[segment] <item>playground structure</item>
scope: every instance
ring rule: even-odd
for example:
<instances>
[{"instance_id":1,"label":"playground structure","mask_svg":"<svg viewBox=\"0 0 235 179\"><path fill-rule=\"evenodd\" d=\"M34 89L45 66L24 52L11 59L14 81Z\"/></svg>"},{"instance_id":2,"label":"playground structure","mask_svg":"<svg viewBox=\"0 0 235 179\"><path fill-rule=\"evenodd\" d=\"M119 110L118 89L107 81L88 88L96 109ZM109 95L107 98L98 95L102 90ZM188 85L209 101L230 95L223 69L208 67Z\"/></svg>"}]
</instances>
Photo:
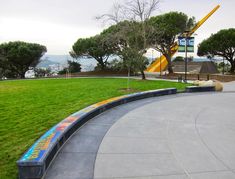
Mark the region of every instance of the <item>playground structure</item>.
<instances>
[{"instance_id":1,"label":"playground structure","mask_svg":"<svg viewBox=\"0 0 235 179\"><path fill-rule=\"evenodd\" d=\"M163 55L160 57L155 59L155 61L147 68L145 72L160 72L166 69L168 62L165 56ZM217 5L215 8L202 19L188 32L183 34L183 36L188 37L192 36L199 27L213 14L220 8L220 5ZM179 46L177 40L171 47L171 58L178 50Z\"/></svg>"}]
</instances>

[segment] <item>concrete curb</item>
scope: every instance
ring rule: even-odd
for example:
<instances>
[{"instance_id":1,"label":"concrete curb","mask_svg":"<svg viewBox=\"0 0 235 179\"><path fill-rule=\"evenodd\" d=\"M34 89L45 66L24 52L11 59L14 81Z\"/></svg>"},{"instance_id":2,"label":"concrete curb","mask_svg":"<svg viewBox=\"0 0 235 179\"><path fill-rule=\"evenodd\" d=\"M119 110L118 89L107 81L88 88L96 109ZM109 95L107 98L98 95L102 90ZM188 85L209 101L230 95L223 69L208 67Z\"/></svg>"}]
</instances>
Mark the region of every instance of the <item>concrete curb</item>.
<instances>
[{"instance_id":1,"label":"concrete curb","mask_svg":"<svg viewBox=\"0 0 235 179\"><path fill-rule=\"evenodd\" d=\"M53 127L49 130L35 142L27 152L17 162L19 173L19 179L38 178L42 178L46 172L52 160L53 160L57 153L63 145L75 131L79 128L85 123L92 118L113 107L130 102L146 98L167 95L176 94L177 90L174 88L170 88L168 89L154 90L136 93L122 96L109 99L95 104L81 110L73 114L62 121Z\"/></svg>"},{"instance_id":2,"label":"concrete curb","mask_svg":"<svg viewBox=\"0 0 235 179\"><path fill-rule=\"evenodd\" d=\"M211 92L215 91L215 86L190 86L186 87L185 93L186 91L186 93L199 92Z\"/></svg>"}]
</instances>

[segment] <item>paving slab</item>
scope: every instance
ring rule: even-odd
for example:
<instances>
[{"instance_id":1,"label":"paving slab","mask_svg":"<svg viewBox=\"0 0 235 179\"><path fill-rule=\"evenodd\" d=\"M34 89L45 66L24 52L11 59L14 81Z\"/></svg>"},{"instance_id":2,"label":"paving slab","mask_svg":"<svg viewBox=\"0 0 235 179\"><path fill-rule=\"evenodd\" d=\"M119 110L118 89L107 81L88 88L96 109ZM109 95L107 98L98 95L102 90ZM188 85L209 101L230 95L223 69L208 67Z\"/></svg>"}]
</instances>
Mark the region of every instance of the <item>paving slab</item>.
<instances>
[{"instance_id":1,"label":"paving slab","mask_svg":"<svg viewBox=\"0 0 235 179\"><path fill-rule=\"evenodd\" d=\"M105 137L102 142L102 144L99 149L99 153L112 154L147 154L166 153L170 153L169 149L168 148L167 141L163 139L164 140L157 140L153 138L134 138L114 137Z\"/></svg>"},{"instance_id":2,"label":"paving slab","mask_svg":"<svg viewBox=\"0 0 235 179\"><path fill-rule=\"evenodd\" d=\"M133 178L140 179L185 179L189 178L185 175L158 175L156 176L151 176L137 177L132 177L132 178L133 179ZM131 178L122 178L123 179L131 179Z\"/></svg>"},{"instance_id":3,"label":"paving slab","mask_svg":"<svg viewBox=\"0 0 235 179\"><path fill-rule=\"evenodd\" d=\"M233 81L231 82L223 83L224 89L223 91L228 92L235 92L235 81Z\"/></svg>"},{"instance_id":4,"label":"paving slab","mask_svg":"<svg viewBox=\"0 0 235 179\"><path fill-rule=\"evenodd\" d=\"M222 171L218 172L212 172L202 173L192 174L192 178L195 179L230 179L234 178L234 173L230 171Z\"/></svg>"},{"instance_id":5,"label":"paving slab","mask_svg":"<svg viewBox=\"0 0 235 179\"><path fill-rule=\"evenodd\" d=\"M146 163L132 164L125 160L125 151L129 154L131 149L134 154L137 150L139 154L137 158L142 156L141 153L154 153L161 152L164 156L164 151L169 152L182 173L188 178L196 178L200 177L211 178L224 175L228 178L235 178L234 170L235 144L233 127L235 123L234 117L235 113L231 105L235 97L233 93L206 93L198 95L186 95L168 100L168 99L158 102L154 102L133 110L118 120L109 130L105 136L100 146L97 157L95 167L95 177L101 178L130 177L138 176L144 178L149 176L164 175L156 177L164 178L162 176L173 177L169 167L169 173L163 169L159 168L159 174ZM164 143L163 151L145 149L151 147L143 142L143 147L140 147L138 142L133 142L133 138L145 141L151 139L152 142L156 142L160 146ZM135 170L123 170L123 166L128 168L129 165L135 166ZM108 156L104 157L105 151L107 149ZM123 164L117 160L122 157ZM112 138L119 137L118 140L110 139ZM166 159L163 161L167 164L169 161ZM117 154L120 150L123 155ZM141 172L143 170L148 171L147 173ZM161 164L161 159L157 161ZM153 168L158 164L153 164ZM128 139L131 140L128 145ZM112 165L112 169L108 168ZM125 165L127 162L128 166ZM147 165L148 169L145 168ZM109 163L111 161L114 163Z\"/></svg>"},{"instance_id":6,"label":"paving slab","mask_svg":"<svg viewBox=\"0 0 235 179\"><path fill-rule=\"evenodd\" d=\"M180 167L177 163L173 156L169 154L161 153L163 154L98 154L97 156L95 168L95 178L113 178L117 177L118 178L127 177L131 178L132 177L141 177L159 175L165 175L184 174L183 170Z\"/></svg>"},{"instance_id":7,"label":"paving slab","mask_svg":"<svg viewBox=\"0 0 235 179\"><path fill-rule=\"evenodd\" d=\"M56 162L54 162L52 167L51 167L49 172L47 172L46 178L51 179L76 179L74 178L81 179L89 179L93 178L93 172L89 172L93 170L94 159L95 161L96 155L94 154L88 154L84 155L83 153L59 153L56 159Z\"/></svg>"}]
</instances>

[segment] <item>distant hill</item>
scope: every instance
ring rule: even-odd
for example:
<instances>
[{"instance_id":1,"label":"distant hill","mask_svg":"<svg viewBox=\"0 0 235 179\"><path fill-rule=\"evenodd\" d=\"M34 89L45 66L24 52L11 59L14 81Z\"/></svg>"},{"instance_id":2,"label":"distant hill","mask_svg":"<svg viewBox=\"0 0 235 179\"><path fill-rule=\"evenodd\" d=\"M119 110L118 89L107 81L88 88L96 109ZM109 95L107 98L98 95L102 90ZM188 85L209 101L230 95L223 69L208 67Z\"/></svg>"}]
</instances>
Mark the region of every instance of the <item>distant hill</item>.
<instances>
[{"instance_id":1,"label":"distant hill","mask_svg":"<svg viewBox=\"0 0 235 179\"><path fill-rule=\"evenodd\" d=\"M37 67L43 68L47 68L51 65L58 65L58 64L62 66L66 66L68 60L74 60L68 55L46 55L42 57L42 61L39 63ZM95 59L89 58L82 58L78 59L78 61L82 66L82 71L88 71L93 70L97 63ZM193 61L196 62L210 61L209 59L205 58L194 58ZM221 60L221 59L217 59L213 61L220 62ZM148 61L150 61L154 60L150 57L146 57L150 60ZM173 58L174 60L174 57Z\"/></svg>"},{"instance_id":2,"label":"distant hill","mask_svg":"<svg viewBox=\"0 0 235 179\"><path fill-rule=\"evenodd\" d=\"M71 57L67 55L45 55L41 58L41 62L37 65L37 67L42 68L47 68L51 65L63 65L67 64L67 60L71 60Z\"/></svg>"},{"instance_id":3,"label":"distant hill","mask_svg":"<svg viewBox=\"0 0 235 179\"><path fill-rule=\"evenodd\" d=\"M46 59L42 59L41 62L36 66L39 68L47 68L51 65L54 65L56 63L54 62Z\"/></svg>"},{"instance_id":4,"label":"distant hill","mask_svg":"<svg viewBox=\"0 0 235 179\"><path fill-rule=\"evenodd\" d=\"M66 66L68 60L73 60L73 58L68 55L45 55L41 58L41 62L36 66L42 68L47 68L51 65L55 65ZM91 58L79 58L77 61L81 64L82 70L83 71L92 71L97 64L96 60Z\"/></svg>"},{"instance_id":5,"label":"distant hill","mask_svg":"<svg viewBox=\"0 0 235 179\"><path fill-rule=\"evenodd\" d=\"M68 55L46 55L41 58L46 59L56 63L65 64L66 64L68 60L72 60L72 58Z\"/></svg>"}]
</instances>

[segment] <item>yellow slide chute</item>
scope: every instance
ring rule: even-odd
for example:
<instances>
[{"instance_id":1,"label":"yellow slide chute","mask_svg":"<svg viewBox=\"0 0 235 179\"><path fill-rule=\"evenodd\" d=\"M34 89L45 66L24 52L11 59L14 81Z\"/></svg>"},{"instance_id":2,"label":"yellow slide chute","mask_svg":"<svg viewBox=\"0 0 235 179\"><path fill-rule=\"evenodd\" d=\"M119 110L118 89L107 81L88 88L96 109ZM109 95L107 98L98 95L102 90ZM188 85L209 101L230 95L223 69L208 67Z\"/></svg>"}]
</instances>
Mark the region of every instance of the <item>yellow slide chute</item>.
<instances>
[{"instance_id":1,"label":"yellow slide chute","mask_svg":"<svg viewBox=\"0 0 235 179\"><path fill-rule=\"evenodd\" d=\"M146 72L159 72L165 70L168 64L168 62L165 56L163 55L159 58L155 59L155 60L146 70ZM212 14L219 9L220 5L218 5L209 13L201 20L194 26L190 32L188 32L187 36L189 37L204 23ZM178 42L176 42L172 45L171 50L171 55L173 56L178 50Z\"/></svg>"}]
</instances>

